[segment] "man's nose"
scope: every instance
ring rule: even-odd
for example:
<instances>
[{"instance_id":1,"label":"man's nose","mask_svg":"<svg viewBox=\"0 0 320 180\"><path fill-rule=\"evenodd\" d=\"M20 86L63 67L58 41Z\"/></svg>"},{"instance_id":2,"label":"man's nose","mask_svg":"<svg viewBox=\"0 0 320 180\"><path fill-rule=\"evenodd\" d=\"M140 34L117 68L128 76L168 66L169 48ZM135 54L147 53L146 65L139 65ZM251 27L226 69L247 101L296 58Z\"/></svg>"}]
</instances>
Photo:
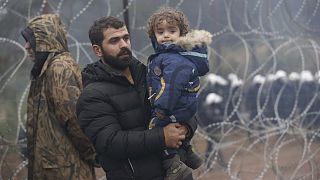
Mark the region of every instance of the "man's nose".
<instances>
[{"instance_id":1,"label":"man's nose","mask_svg":"<svg viewBox=\"0 0 320 180\"><path fill-rule=\"evenodd\" d=\"M30 44L28 43L27 42L24 46L24 47L26 50L30 50L31 48Z\"/></svg>"},{"instance_id":2,"label":"man's nose","mask_svg":"<svg viewBox=\"0 0 320 180\"><path fill-rule=\"evenodd\" d=\"M120 48L125 47L129 47L130 45L129 46L129 41L124 41L126 40L122 39L120 41Z\"/></svg>"}]
</instances>

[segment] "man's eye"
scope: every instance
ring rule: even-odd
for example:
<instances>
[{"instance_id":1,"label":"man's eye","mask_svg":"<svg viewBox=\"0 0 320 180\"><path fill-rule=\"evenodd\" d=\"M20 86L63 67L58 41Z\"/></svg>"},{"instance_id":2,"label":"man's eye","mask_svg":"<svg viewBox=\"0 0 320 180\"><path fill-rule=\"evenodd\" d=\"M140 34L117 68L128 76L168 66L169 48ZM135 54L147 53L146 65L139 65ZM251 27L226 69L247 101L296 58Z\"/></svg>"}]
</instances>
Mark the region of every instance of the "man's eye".
<instances>
[{"instance_id":1,"label":"man's eye","mask_svg":"<svg viewBox=\"0 0 320 180\"><path fill-rule=\"evenodd\" d=\"M110 40L110 43L113 44L117 43L118 39L114 39Z\"/></svg>"}]
</instances>

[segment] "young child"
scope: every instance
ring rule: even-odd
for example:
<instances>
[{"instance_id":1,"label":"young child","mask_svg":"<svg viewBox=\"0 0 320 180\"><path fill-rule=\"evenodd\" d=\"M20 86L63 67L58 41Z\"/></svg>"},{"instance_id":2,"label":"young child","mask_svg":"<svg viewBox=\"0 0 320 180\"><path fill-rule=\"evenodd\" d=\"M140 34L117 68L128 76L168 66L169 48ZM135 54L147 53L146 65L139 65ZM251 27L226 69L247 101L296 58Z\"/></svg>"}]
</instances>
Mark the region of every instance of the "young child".
<instances>
[{"instance_id":1,"label":"young child","mask_svg":"<svg viewBox=\"0 0 320 180\"><path fill-rule=\"evenodd\" d=\"M162 7L148 19L148 34L151 39L155 54L151 55L148 60L148 67L147 80L149 93L149 97L152 107L152 119L150 123L150 128L157 127L163 127L170 123L177 123L183 124L194 116L197 110L197 93L200 87L200 77L206 74L209 70L207 51L207 47L211 42L212 35L208 32L203 30L194 30L188 33L189 24L187 18L182 11L167 7ZM191 174L191 169L196 169L202 165L202 159L194 153L188 140L185 140L180 148L186 149L186 159L184 165L181 161L176 149L165 149L164 154L164 160L163 164L166 171L166 179L181 179Z\"/></svg>"}]
</instances>

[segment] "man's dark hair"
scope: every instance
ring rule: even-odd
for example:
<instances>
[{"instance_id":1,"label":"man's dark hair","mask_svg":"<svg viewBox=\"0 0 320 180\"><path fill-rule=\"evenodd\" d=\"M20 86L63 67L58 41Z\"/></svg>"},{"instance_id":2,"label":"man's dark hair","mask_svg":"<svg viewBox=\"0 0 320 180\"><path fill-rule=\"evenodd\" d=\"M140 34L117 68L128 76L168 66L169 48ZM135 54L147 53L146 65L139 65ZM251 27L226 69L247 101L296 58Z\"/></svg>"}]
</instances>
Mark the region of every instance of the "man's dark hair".
<instances>
[{"instance_id":1,"label":"man's dark hair","mask_svg":"<svg viewBox=\"0 0 320 180\"><path fill-rule=\"evenodd\" d=\"M118 29L123 27L125 24L123 21L115 17L111 16L106 16L108 17L103 17L98 19L94 21L94 24L90 27L89 32L89 38L91 42L92 45L99 45L100 47L102 46L102 42L104 38L103 34L104 30L105 30L111 27L112 28Z\"/></svg>"}]
</instances>

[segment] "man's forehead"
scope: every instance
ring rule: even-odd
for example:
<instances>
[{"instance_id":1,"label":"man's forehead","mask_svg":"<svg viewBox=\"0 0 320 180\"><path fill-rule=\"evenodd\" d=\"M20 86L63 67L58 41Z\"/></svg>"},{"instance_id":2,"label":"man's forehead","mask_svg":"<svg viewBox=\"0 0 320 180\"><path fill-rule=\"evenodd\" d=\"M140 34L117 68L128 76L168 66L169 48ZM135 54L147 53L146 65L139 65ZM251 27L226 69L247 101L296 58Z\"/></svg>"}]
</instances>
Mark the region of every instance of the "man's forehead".
<instances>
[{"instance_id":1,"label":"man's forehead","mask_svg":"<svg viewBox=\"0 0 320 180\"><path fill-rule=\"evenodd\" d=\"M127 29L125 26L117 29L111 27L103 31L104 37L104 38L108 40L109 39L118 37L122 37L129 34Z\"/></svg>"}]
</instances>

